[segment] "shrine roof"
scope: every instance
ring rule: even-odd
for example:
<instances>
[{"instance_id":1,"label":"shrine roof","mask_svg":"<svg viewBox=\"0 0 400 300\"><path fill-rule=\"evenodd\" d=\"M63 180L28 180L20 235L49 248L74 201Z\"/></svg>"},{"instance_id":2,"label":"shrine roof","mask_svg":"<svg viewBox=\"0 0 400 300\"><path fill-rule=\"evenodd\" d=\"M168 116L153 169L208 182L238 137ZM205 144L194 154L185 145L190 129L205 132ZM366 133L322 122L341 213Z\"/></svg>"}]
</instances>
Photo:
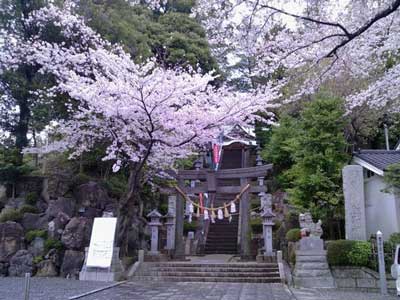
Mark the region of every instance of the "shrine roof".
<instances>
[{"instance_id":1,"label":"shrine roof","mask_svg":"<svg viewBox=\"0 0 400 300\"><path fill-rule=\"evenodd\" d=\"M394 150L361 150L354 153L353 156L353 161L374 172L382 176L384 171L388 168L387 167L393 164L400 163L400 151Z\"/></svg>"},{"instance_id":2,"label":"shrine roof","mask_svg":"<svg viewBox=\"0 0 400 300\"><path fill-rule=\"evenodd\" d=\"M238 125L224 127L224 131L223 144L225 146L238 142L244 144L254 146L256 145L256 136L253 127L246 127L236 124Z\"/></svg>"}]
</instances>

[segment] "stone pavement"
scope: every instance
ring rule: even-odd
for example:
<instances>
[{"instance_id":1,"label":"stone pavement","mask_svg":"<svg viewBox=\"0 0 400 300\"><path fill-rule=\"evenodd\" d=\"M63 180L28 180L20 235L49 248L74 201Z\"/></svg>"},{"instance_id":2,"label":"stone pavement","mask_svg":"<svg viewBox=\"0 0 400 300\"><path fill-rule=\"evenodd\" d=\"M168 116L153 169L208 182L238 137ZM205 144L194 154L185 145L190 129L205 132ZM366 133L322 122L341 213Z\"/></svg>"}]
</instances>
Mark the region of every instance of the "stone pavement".
<instances>
[{"instance_id":1,"label":"stone pavement","mask_svg":"<svg viewBox=\"0 0 400 300\"><path fill-rule=\"evenodd\" d=\"M105 286L105 282L97 282L81 281L58 278L37 278L33 277L31 280L31 287L30 300L65 300L69 297ZM0 300L22 300L24 293L24 278L9 277L1 278L0 276Z\"/></svg>"},{"instance_id":2,"label":"stone pavement","mask_svg":"<svg viewBox=\"0 0 400 300\"><path fill-rule=\"evenodd\" d=\"M372 293L367 293L351 291L344 290L330 289L296 289L290 288L291 291L295 297L296 300L394 300L398 299L396 296L392 295L385 296L383 299L380 294Z\"/></svg>"},{"instance_id":3,"label":"stone pavement","mask_svg":"<svg viewBox=\"0 0 400 300\"><path fill-rule=\"evenodd\" d=\"M288 290L287 287L280 284L222 283L176 283L172 282L168 283L162 282L129 282L119 286L81 298L83 300L203 300L321 300L382 300L379 294L332 290L294 289ZM109 285L108 283L80 281L57 278L31 278L31 295L30 300L67 300L69 297L80 294ZM0 278L0 300L16 300L23 299L24 282L24 278ZM393 296L388 296L384 300L394 300L399 298Z\"/></svg>"},{"instance_id":4,"label":"stone pavement","mask_svg":"<svg viewBox=\"0 0 400 300\"><path fill-rule=\"evenodd\" d=\"M129 282L129 283L82 298L84 300L108 300L112 299L119 300L137 299L144 300L232 300L295 300L285 287L280 284L261 284L247 283L243 284L237 283L172 283L161 282L157 283Z\"/></svg>"}]
</instances>

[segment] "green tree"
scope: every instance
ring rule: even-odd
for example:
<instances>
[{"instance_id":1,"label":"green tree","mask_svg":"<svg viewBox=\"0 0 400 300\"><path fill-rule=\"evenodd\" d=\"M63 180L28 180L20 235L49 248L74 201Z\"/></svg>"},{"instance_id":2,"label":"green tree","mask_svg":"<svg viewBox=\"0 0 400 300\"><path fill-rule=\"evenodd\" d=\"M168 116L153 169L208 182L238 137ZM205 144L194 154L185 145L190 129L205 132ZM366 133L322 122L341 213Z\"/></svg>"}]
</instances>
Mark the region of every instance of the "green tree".
<instances>
[{"instance_id":1,"label":"green tree","mask_svg":"<svg viewBox=\"0 0 400 300\"><path fill-rule=\"evenodd\" d=\"M291 153L293 164L284 174L289 194L289 198L292 203L297 206L311 211L314 217L326 219L333 217L335 213L341 214L343 206L343 198L341 178L341 170L349 158L346 152L346 141L344 135L344 129L346 122L344 115L343 101L324 95L320 95L313 101L307 104L301 114L300 119L297 125L298 131L295 136L291 139L288 149Z\"/></svg>"},{"instance_id":2,"label":"green tree","mask_svg":"<svg viewBox=\"0 0 400 300\"><path fill-rule=\"evenodd\" d=\"M112 43L121 43L137 62L141 62L151 57L156 57L159 63L168 68L193 66L196 70L199 66L204 72L218 70L218 66L210 51L205 32L199 23L189 15L194 2L189 0L180 0L168 1L165 7L165 13L161 14L139 5L131 6L127 0L110 0L96 1L80 0L78 4L78 12L86 18L90 26Z\"/></svg>"},{"instance_id":3,"label":"green tree","mask_svg":"<svg viewBox=\"0 0 400 300\"><path fill-rule=\"evenodd\" d=\"M279 120L279 125L272 127L270 139L265 145L261 153L264 160L270 163L274 163L274 172L277 177L280 184L284 184L284 179L279 175L282 175L284 171L288 170L293 164L293 144L298 134L298 125L299 121L293 117L285 113Z\"/></svg>"},{"instance_id":4,"label":"green tree","mask_svg":"<svg viewBox=\"0 0 400 300\"><path fill-rule=\"evenodd\" d=\"M400 190L400 163L396 164L393 164L388 167L384 174L384 180L386 184L386 187L384 191L390 193L394 193L398 194Z\"/></svg>"},{"instance_id":5,"label":"green tree","mask_svg":"<svg viewBox=\"0 0 400 300\"><path fill-rule=\"evenodd\" d=\"M50 120L54 120L61 116L65 118L67 111L64 106L65 101L65 97L60 96L55 99L47 99L47 97L39 96L37 92L52 86L54 83L54 77L38 72L40 66L21 63L16 69L1 69L0 74L0 127L3 131L11 133L16 151L17 159L13 162L17 165L22 165L22 149L28 146L29 143L28 134L31 133L35 145L36 142L36 134L40 132L46 126ZM49 26L44 30L39 31L35 26L27 26L25 22L31 12L40 8L46 5L49 2L45 0L35 0L31 1L21 0L5 0L0 3L0 41L0 51L7 48L13 40L10 36L15 36L21 39L27 39L32 36L40 34L44 41L55 42L62 42L59 33L54 26Z\"/></svg>"}]
</instances>

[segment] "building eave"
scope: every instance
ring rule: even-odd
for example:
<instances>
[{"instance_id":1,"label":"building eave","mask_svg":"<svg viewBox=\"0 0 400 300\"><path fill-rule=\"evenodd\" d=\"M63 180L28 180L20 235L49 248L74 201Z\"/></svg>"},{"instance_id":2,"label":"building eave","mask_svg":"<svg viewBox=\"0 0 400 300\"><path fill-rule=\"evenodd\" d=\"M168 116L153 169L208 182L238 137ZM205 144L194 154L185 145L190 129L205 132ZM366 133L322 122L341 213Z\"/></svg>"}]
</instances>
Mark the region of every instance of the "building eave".
<instances>
[{"instance_id":1,"label":"building eave","mask_svg":"<svg viewBox=\"0 0 400 300\"><path fill-rule=\"evenodd\" d=\"M384 176L384 171L376 167L362 159L358 157L354 156L352 160L352 162L361 166L373 172L378 175L383 176Z\"/></svg>"}]
</instances>

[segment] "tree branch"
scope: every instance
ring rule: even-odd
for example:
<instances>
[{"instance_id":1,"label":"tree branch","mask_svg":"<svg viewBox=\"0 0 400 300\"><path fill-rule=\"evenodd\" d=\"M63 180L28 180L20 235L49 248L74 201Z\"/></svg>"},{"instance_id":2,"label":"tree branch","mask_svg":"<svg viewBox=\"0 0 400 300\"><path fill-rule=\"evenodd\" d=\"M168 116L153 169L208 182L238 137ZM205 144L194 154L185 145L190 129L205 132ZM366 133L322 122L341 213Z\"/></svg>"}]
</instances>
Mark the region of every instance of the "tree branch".
<instances>
[{"instance_id":1,"label":"tree branch","mask_svg":"<svg viewBox=\"0 0 400 300\"><path fill-rule=\"evenodd\" d=\"M290 13L281 9L268 5L263 5L262 7L270 9L283 14L289 16L307 21L323 25L334 27L336 27L342 30L346 36L350 36L351 35L347 29L341 24L327 21L323 21L315 19L310 17L298 15L296 14Z\"/></svg>"},{"instance_id":2,"label":"tree branch","mask_svg":"<svg viewBox=\"0 0 400 300\"><path fill-rule=\"evenodd\" d=\"M332 49L326 56L327 57L332 57L335 53L336 55L337 50L345 46L346 45L355 38L359 36L369 29L372 25L381 19L382 19L388 16L397 10L400 6L400 0L395 0L389 7L379 12L362 26L354 32L350 34L350 36Z\"/></svg>"}]
</instances>

